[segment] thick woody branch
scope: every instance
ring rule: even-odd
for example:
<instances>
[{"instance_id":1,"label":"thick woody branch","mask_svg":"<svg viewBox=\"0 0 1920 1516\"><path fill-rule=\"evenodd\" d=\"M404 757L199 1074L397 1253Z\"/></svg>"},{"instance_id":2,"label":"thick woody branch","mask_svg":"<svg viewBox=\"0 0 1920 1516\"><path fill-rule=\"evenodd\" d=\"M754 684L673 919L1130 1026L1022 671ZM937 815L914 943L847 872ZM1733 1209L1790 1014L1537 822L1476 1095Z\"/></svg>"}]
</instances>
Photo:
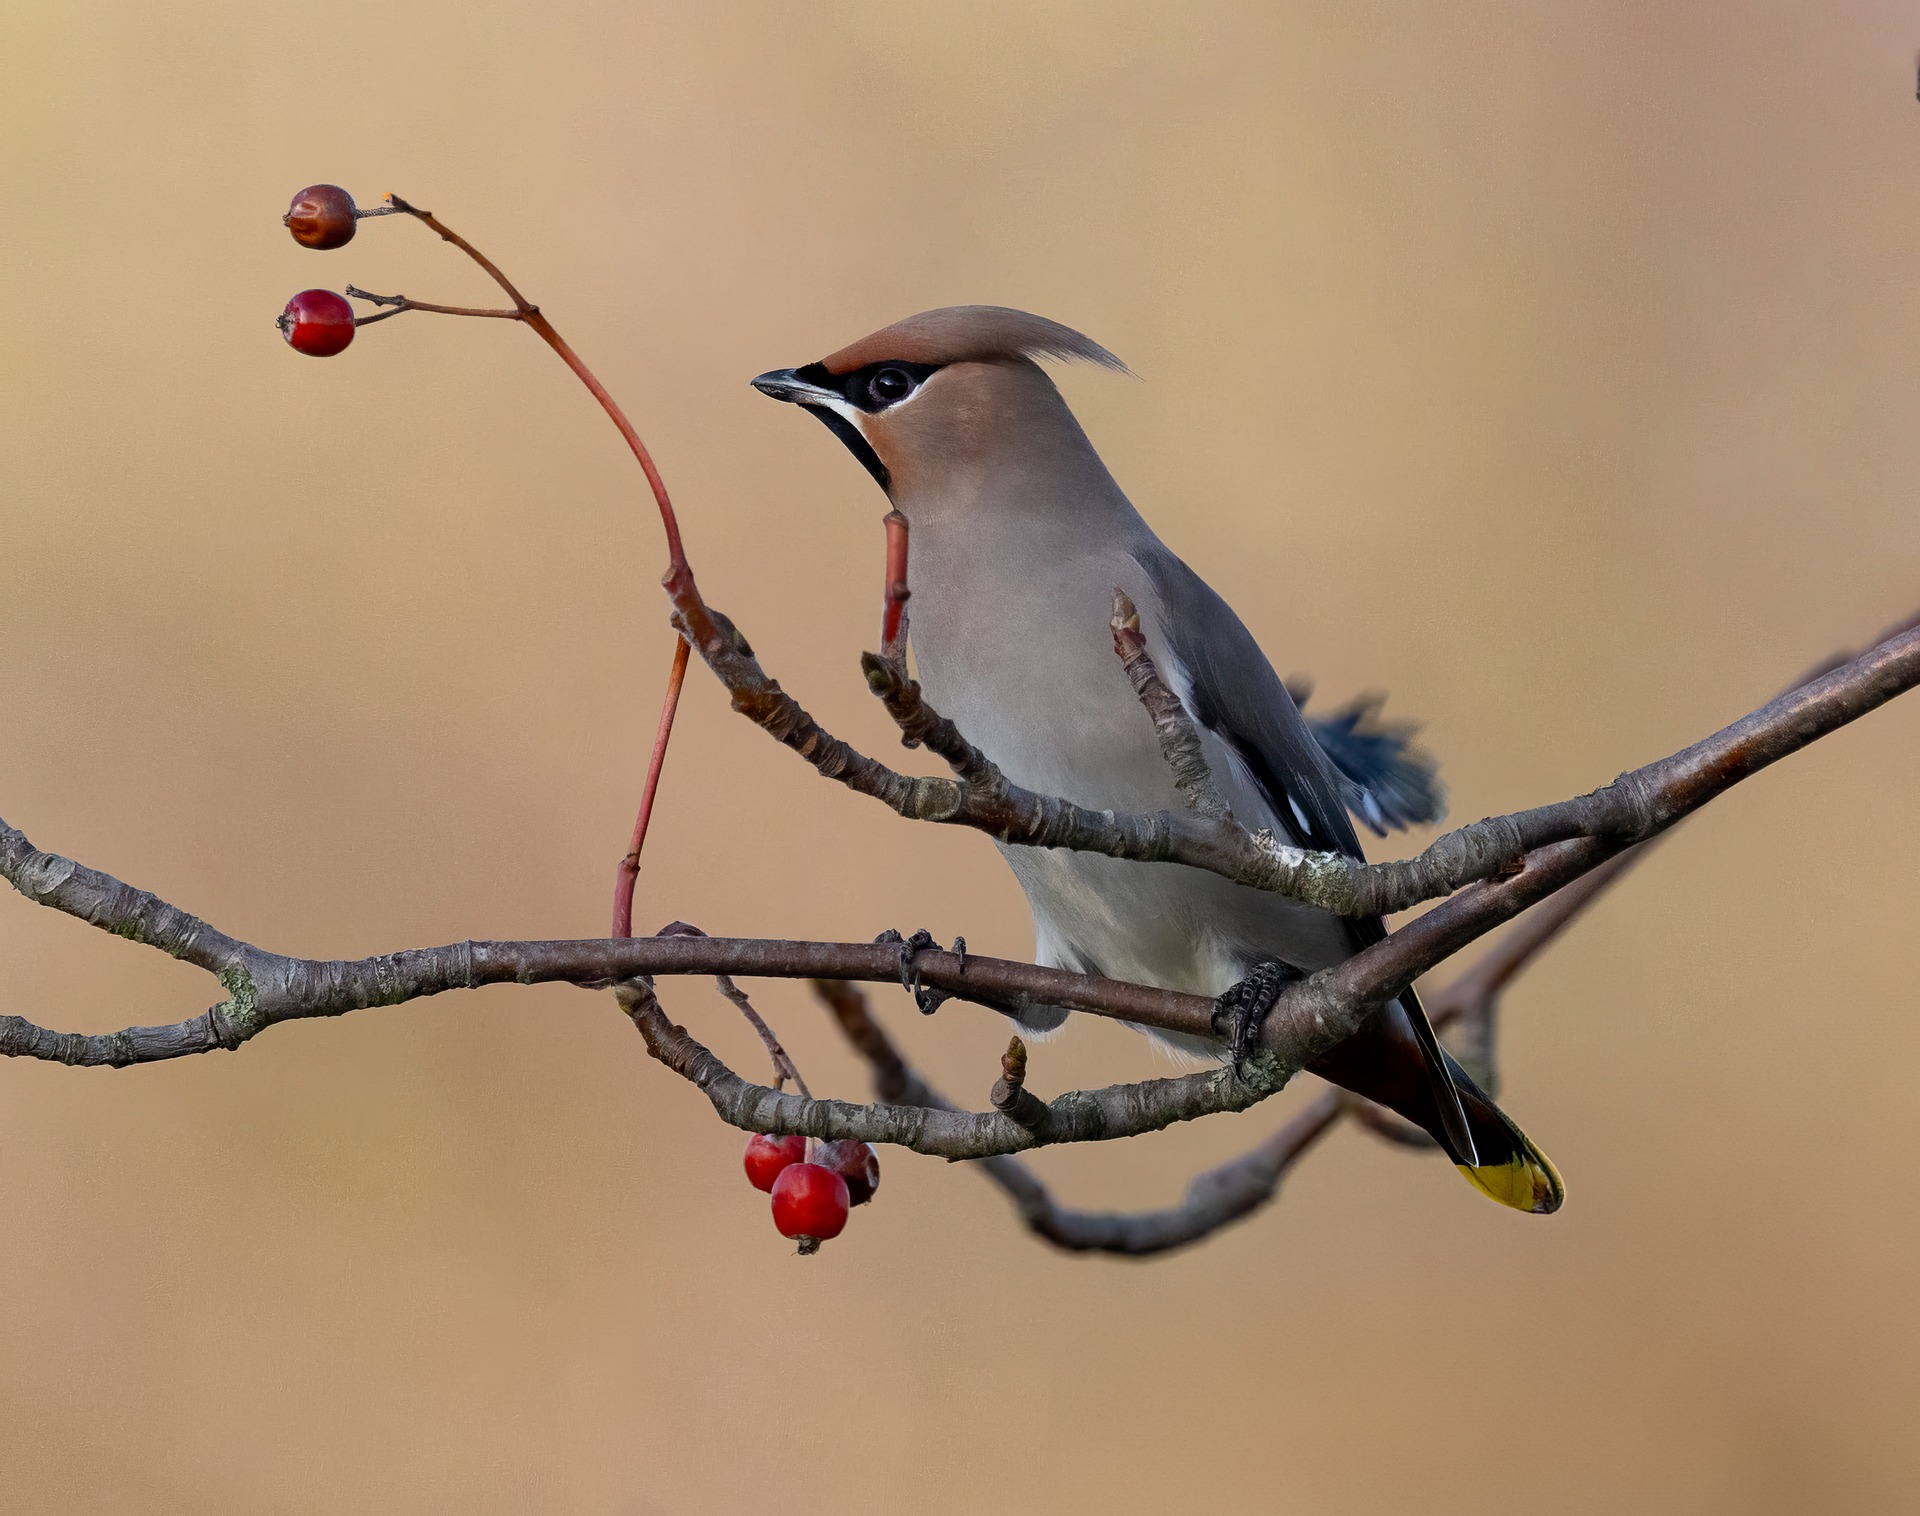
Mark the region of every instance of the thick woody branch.
<instances>
[{"instance_id":1,"label":"thick woody branch","mask_svg":"<svg viewBox=\"0 0 1920 1516\"><path fill-rule=\"evenodd\" d=\"M1328 1090L1246 1154L1195 1176L1179 1205L1139 1213L1088 1211L1062 1205L1027 1165L1008 1155L981 1159L978 1169L1011 1198L1023 1222L1037 1235L1067 1251L1095 1251L1134 1257L1152 1256L1195 1243L1270 1204L1291 1164L1337 1122L1345 1107L1340 1092ZM945 1110L955 1109L909 1067L868 1009L865 997L853 984L815 980L814 989L831 1010L842 1032L868 1062L878 1099Z\"/></svg>"},{"instance_id":2,"label":"thick woody branch","mask_svg":"<svg viewBox=\"0 0 1920 1516\"><path fill-rule=\"evenodd\" d=\"M238 1045L272 1025L500 983L564 982L599 989L641 976L698 974L898 981L898 948L887 944L681 937L461 943L346 961L289 958L236 942L148 894L34 847L0 820L0 872L33 898L119 935L154 943L217 974L231 998L191 1021L82 1038L62 1036L13 1017L0 1018L0 1052L99 1066L151 1061ZM1267 1019L1261 1043L1265 1067L1250 1077L1278 1089L1285 1077L1351 1034L1371 1011L1437 963L1610 857L1618 846L1582 840L1543 850L1512 878L1470 887L1339 966L1287 986ZM926 950L914 962L922 982L958 998L1008 1011L1051 1005L1210 1038L1214 1003L1205 997L977 955Z\"/></svg>"},{"instance_id":3,"label":"thick woody branch","mask_svg":"<svg viewBox=\"0 0 1920 1516\"><path fill-rule=\"evenodd\" d=\"M913 819L972 827L1008 843L1083 851L1147 862L1178 862L1349 916L1387 915L1510 872L1519 860L1540 849L1579 839L1603 843L1608 854L1656 835L1737 783L1920 684L1920 629L1905 629L1687 749L1628 773L1588 795L1470 824L1438 839L1414 859L1369 864L1336 854L1303 851L1209 813L1211 781L1198 790L1187 776L1195 814L1099 812L1016 786L947 719L935 712L897 664L869 654L862 660L866 677L910 745L925 745L953 768L956 780L901 774L830 735L763 670L743 636L690 588L673 595L676 625L731 694L733 707L808 760L817 771ZM1178 719L1148 705L1158 730L1179 744Z\"/></svg>"},{"instance_id":4,"label":"thick woody branch","mask_svg":"<svg viewBox=\"0 0 1920 1516\"><path fill-rule=\"evenodd\" d=\"M824 1140L851 1139L896 1145L946 1159L980 1159L1054 1144L1117 1140L1219 1112L1244 1110L1275 1093L1281 1084L1257 1067L1242 1076L1227 1068L1065 1094L1018 1118L1001 1111L975 1112L906 1104L861 1105L784 1093L747 1081L665 1015L646 980L635 978L616 987L616 998L637 1027L651 1055L700 1089L723 1120L746 1131L803 1135Z\"/></svg>"},{"instance_id":5,"label":"thick woody branch","mask_svg":"<svg viewBox=\"0 0 1920 1516\"><path fill-rule=\"evenodd\" d=\"M94 1066L145 1062L236 1046L272 1025L502 983L567 983L601 989L638 976L722 975L898 982L899 950L881 942L841 943L683 936L500 942L470 941L351 960L289 958L233 939L158 897L56 854L39 851L22 833L0 820L0 874L32 900L130 940L149 944L213 973L234 998L190 1021L92 1036L57 1034L15 1017L0 1017L0 1053ZM1205 1028L1212 1003L1201 997L968 953L964 962L949 952L927 951L915 961L924 982L961 999L1012 1012L1035 1005L1056 1005L1172 1029Z\"/></svg>"},{"instance_id":6,"label":"thick woody branch","mask_svg":"<svg viewBox=\"0 0 1920 1516\"><path fill-rule=\"evenodd\" d=\"M1510 982L1607 890L1646 856L1652 840L1629 848L1532 907L1467 968L1436 991L1425 991L1429 1013L1437 1027L1451 1023L1455 1027L1454 1052L1488 1092L1497 1094L1496 1025L1500 995ZM1783 697L1857 660L1862 651L1842 651L1831 654L1802 673L1782 691ZM1885 628L1867 648L1877 647L1920 626L1920 611Z\"/></svg>"},{"instance_id":7,"label":"thick woody branch","mask_svg":"<svg viewBox=\"0 0 1920 1516\"><path fill-rule=\"evenodd\" d=\"M615 986L654 1056L702 1089L724 1119L747 1130L893 1143L947 1158L975 1158L1056 1143L1119 1139L1216 1112L1245 1109L1279 1089L1285 1075L1261 1066L1239 1074L1227 1069L1062 1095L1025 1125L1000 1112L934 1112L920 1107L858 1106L784 1093L745 1081L660 1013L644 974L737 972L893 980L898 972L897 950L885 944L776 943L682 936L576 942L464 943L347 962L286 958L231 939L144 891L32 846L22 834L0 822L0 871L30 898L123 936L161 948L218 975L230 998L188 1022L89 1036L54 1033L17 1017L0 1017L0 1053L81 1065L120 1066L236 1047L280 1021L333 1015L491 983L564 981L594 987ZM1018 964L971 956L950 971L959 995L980 994L980 981L999 986L1014 1004L1023 998L1016 986L1055 982L1068 1000L1103 994L1109 983ZM1204 1017L1210 1001L1149 990L1166 1004L1192 1001ZM945 963L925 977L948 977Z\"/></svg>"}]
</instances>

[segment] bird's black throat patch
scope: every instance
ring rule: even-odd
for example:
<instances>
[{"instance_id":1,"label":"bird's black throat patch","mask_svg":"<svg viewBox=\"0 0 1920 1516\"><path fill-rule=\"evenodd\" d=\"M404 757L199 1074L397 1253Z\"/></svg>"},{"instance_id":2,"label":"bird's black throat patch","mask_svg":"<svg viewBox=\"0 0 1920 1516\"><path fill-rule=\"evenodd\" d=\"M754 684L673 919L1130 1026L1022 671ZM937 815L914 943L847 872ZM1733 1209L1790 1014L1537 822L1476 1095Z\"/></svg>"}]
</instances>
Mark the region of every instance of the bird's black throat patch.
<instances>
[{"instance_id":1,"label":"bird's black throat patch","mask_svg":"<svg viewBox=\"0 0 1920 1516\"><path fill-rule=\"evenodd\" d=\"M825 406L803 405L804 409L816 417L838 437L875 480L884 492L890 492L890 473L855 425L843 416Z\"/></svg>"}]
</instances>

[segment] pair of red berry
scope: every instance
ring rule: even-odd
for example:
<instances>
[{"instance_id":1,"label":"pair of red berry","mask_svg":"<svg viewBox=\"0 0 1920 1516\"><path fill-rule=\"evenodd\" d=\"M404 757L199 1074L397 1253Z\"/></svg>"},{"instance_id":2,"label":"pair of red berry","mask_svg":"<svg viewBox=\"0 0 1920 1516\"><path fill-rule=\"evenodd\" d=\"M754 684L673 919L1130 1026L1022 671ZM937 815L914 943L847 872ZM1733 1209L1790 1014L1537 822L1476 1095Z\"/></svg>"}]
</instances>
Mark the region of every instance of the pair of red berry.
<instances>
[{"instance_id":1,"label":"pair of red berry","mask_svg":"<svg viewBox=\"0 0 1920 1516\"><path fill-rule=\"evenodd\" d=\"M749 1140L744 1153L744 1168L749 1181L758 1189L771 1193L773 1222L780 1233L799 1242L801 1252L809 1254L844 1230L851 1207L870 1201L880 1181L877 1154L870 1144L849 1139L814 1144L810 1159L806 1137L756 1134Z\"/></svg>"},{"instance_id":2,"label":"pair of red berry","mask_svg":"<svg viewBox=\"0 0 1920 1516\"><path fill-rule=\"evenodd\" d=\"M323 357L337 355L351 343L357 326L354 310L344 296L323 288L302 291L290 300L277 323L288 344L305 355ZM359 213L349 193L336 185L320 184L303 189L294 198L284 220L296 242L315 250L331 250L345 245L355 234Z\"/></svg>"}]
</instances>

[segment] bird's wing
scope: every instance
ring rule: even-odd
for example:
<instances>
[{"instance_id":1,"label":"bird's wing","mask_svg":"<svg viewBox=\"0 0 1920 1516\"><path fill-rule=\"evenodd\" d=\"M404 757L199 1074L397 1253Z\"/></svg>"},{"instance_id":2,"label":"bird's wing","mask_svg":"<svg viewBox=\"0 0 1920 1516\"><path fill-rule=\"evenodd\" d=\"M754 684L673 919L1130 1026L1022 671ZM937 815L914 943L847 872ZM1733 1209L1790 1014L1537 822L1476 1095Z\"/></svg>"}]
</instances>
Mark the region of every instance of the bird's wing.
<instances>
[{"instance_id":1,"label":"bird's wing","mask_svg":"<svg viewBox=\"0 0 1920 1516\"><path fill-rule=\"evenodd\" d=\"M1192 718L1227 743L1255 779L1288 841L1297 846L1363 858L1361 845L1347 813L1345 788L1349 787L1315 739L1289 691L1238 616L1212 588L1172 553L1162 550L1135 554L1135 560L1147 575L1161 610L1159 633L1183 683Z\"/></svg>"},{"instance_id":2,"label":"bird's wing","mask_svg":"<svg viewBox=\"0 0 1920 1516\"><path fill-rule=\"evenodd\" d=\"M1176 556L1163 549L1134 555L1153 588L1161 610L1159 631L1184 680L1193 718L1228 744L1246 765L1265 796L1273 814L1296 846L1365 858L1348 814L1341 776L1313 736L1294 699L1251 634L1226 602ZM1410 988L1395 999L1419 1045L1444 1127L1460 1162L1477 1164L1474 1142L1445 1057L1417 996ZM1355 952L1387 935L1381 917L1352 919L1347 923Z\"/></svg>"},{"instance_id":3,"label":"bird's wing","mask_svg":"<svg viewBox=\"0 0 1920 1516\"><path fill-rule=\"evenodd\" d=\"M1328 714L1305 717L1310 733L1345 782L1343 798L1349 811L1380 837L1395 829L1438 822L1446 813L1446 796L1433 758L1412 741L1418 726L1408 721L1379 719L1385 696L1371 692ZM1304 712L1311 689L1296 679L1287 683L1288 692Z\"/></svg>"}]
</instances>

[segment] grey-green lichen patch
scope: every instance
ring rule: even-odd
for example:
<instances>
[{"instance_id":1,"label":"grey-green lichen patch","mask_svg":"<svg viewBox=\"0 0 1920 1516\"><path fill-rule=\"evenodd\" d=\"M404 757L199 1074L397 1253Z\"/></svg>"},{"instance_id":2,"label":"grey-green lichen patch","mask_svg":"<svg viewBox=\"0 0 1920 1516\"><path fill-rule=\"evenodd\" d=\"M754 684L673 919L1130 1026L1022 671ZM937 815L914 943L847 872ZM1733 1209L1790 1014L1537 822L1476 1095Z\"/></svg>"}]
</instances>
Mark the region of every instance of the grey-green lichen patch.
<instances>
[{"instance_id":1,"label":"grey-green lichen patch","mask_svg":"<svg viewBox=\"0 0 1920 1516\"><path fill-rule=\"evenodd\" d=\"M232 1046L251 1038L271 1023L260 1005L257 987L251 973L244 964L235 963L221 970L217 976L229 996L228 1000L211 1008L209 1015L217 1035L223 1022L230 1035L220 1039Z\"/></svg>"},{"instance_id":2,"label":"grey-green lichen patch","mask_svg":"<svg viewBox=\"0 0 1920 1516\"><path fill-rule=\"evenodd\" d=\"M1304 850L1279 841L1269 829L1263 828L1250 835L1261 860L1257 876L1248 883L1343 913L1353 900L1351 861L1338 854Z\"/></svg>"}]
</instances>

